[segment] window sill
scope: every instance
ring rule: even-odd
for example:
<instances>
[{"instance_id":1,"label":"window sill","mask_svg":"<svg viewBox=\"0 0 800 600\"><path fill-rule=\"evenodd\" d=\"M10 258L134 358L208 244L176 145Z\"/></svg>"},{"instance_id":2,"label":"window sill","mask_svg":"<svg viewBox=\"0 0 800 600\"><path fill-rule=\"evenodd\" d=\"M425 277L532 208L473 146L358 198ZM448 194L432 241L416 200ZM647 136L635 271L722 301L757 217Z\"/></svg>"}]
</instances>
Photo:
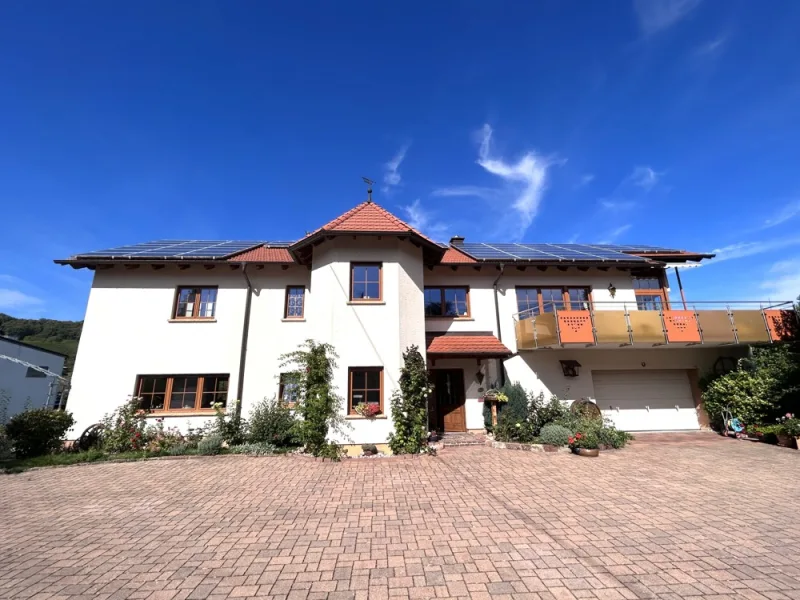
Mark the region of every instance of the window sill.
<instances>
[{"instance_id":1,"label":"window sill","mask_svg":"<svg viewBox=\"0 0 800 600\"><path fill-rule=\"evenodd\" d=\"M215 323L217 322L216 318L172 318L167 321L170 323Z\"/></svg>"},{"instance_id":2,"label":"window sill","mask_svg":"<svg viewBox=\"0 0 800 600\"><path fill-rule=\"evenodd\" d=\"M474 321L475 319L471 317L467 316L462 317L440 316L426 316L425 319L434 321L438 320L443 321Z\"/></svg>"},{"instance_id":3,"label":"window sill","mask_svg":"<svg viewBox=\"0 0 800 600\"><path fill-rule=\"evenodd\" d=\"M382 419L384 420L388 418L385 414L378 415L374 417L366 417L356 414L352 414L350 415L346 415L345 418L347 420L377 420Z\"/></svg>"},{"instance_id":4,"label":"window sill","mask_svg":"<svg viewBox=\"0 0 800 600\"><path fill-rule=\"evenodd\" d=\"M360 300L352 301L352 300L347 302L348 305L385 305L387 302L380 300Z\"/></svg>"},{"instance_id":5,"label":"window sill","mask_svg":"<svg viewBox=\"0 0 800 600\"><path fill-rule=\"evenodd\" d=\"M182 410L160 411L152 411L146 414L146 418L177 417L212 416L216 414L216 411L212 409L202 409L200 410Z\"/></svg>"},{"instance_id":6,"label":"window sill","mask_svg":"<svg viewBox=\"0 0 800 600\"><path fill-rule=\"evenodd\" d=\"M284 318L280 320L283 322L306 322L306 318Z\"/></svg>"}]
</instances>

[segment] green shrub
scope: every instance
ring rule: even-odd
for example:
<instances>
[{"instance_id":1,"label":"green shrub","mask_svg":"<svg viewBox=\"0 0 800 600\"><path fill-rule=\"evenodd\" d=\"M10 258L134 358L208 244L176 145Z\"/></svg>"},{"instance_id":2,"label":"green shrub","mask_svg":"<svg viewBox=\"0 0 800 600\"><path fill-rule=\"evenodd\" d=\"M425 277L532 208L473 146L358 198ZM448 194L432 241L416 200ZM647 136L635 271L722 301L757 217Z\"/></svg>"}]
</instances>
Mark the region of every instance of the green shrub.
<instances>
[{"instance_id":1,"label":"green shrub","mask_svg":"<svg viewBox=\"0 0 800 600\"><path fill-rule=\"evenodd\" d=\"M269 399L265 398L253 407L249 420L249 441L253 443L268 443L277 446L289 446L295 444L294 431L296 420L292 411L285 403L277 399Z\"/></svg>"},{"instance_id":2,"label":"green shrub","mask_svg":"<svg viewBox=\"0 0 800 600\"><path fill-rule=\"evenodd\" d=\"M219 437L225 442L232 445L237 444L241 444L246 440L248 424L241 416L240 405L240 400L234 400L225 408L222 403L215 403L213 407L215 411L215 419L208 432L210 435Z\"/></svg>"},{"instance_id":3,"label":"green shrub","mask_svg":"<svg viewBox=\"0 0 800 600\"><path fill-rule=\"evenodd\" d=\"M547 404L544 401L544 394L540 393L539 395L531 398L531 402L529 408L530 420L533 425L534 432L538 435L543 427L548 424L558 421L571 415L568 407L555 396L552 396Z\"/></svg>"},{"instance_id":4,"label":"green shrub","mask_svg":"<svg viewBox=\"0 0 800 600\"><path fill-rule=\"evenodd\" d=\"M254 456L265 456L274 455L276 450L276 446L272 444L263 442L256 443L252 443L230 446L228 449L231 454L240 454Z\"/></svg>"},{"instance_id":5,"label":"green shrub","mask_svg":"<svg viewBox=\"0 0 800 600\"><path fill-rule=\"evenodd\" d=\"M782 433L794 437L800 437L800 419L793 416L784 419L781 424L782 428Z\"/></svg>"},{"instance_id":6,"label":"green shrub","mask_svg":"<svg viewBox=\"0 0 800 600\"><path fill-rule=\"evenodd\" d=\"M0 461L8 460L14 457L13 446L11 440L6 433L4 425L0 424Z\"/></svg>"},{"instance_id":7,"label":"green shrub","mask_svg":"<svg viewBox=\"0 0 800 600\"><path fill-rule=\"evenodd\" d=\"M391 400L391 408L394 430L388 437L388 445L394 454L418 454L428 447L427 414L427 403L433 388L429 377L427 365L416 345L412 345L403 354L404 361L399 380L399 389L393 393Z\"/></svg>"},{"instance_id":8,"label":"green shrub","mask_svg":"<svg viewBox=\"0 0 800 600\"><path fill-rule=\"evenodd\" d=\"M499 416L497 426L494 431L495 439L499 441L507 442L532 443L535 437L532 423L525 421L520 422L516 420L513 413L508 413L504 412Z\"/></svg>"},{"instance_id":9,"label":"green shrub","mask_svg":"<svg viewBox=\"0 0 800 600\"><path fill-rule=\"evenodd\" d=\"M212 435L201 440L198 444L198 453L202 455L216 455L221 453L224 440L220 435Z\"/></svg>"},{"instance_id":10,"label":"green shrub","mask_svg":"<svg viewBox=\"0 0 800 600\"><path fill-rule=\"evenodd\" d=\"M541 443L546 445L559 446L566 446L573 434L570 430L560 425L554 423L550 423L542 427L539 437Z\"/></svg>"},{"instance_id":11,"label":"green shrub","mask_svg":"<svg viewBox=\"0 0 800 600\"><path fill-rule=\"evenodd\" d=\"M30 409L17 414L9 420L5 428L7 436L12 440L17 457L24 458L44 455L58 450L62 446L64 434L76 423L69 412L43 408L39 409Z\"/></svg>"},{"instance_id":12,"label":"green shrub","mask_svg":"<svg viewBox=\"0 0 800 600\"><path fill-rule=\"evenodd\" d=\"M183 442L170 447L165 450L166 455L171 456L181 456L188 455L197 454L198 452L196 445L189 443Z\"/></svg>"},{"instance_id":13,"label":"green shrub","mask_svg":"<svg viewBox=\"0 0 800 600\"><path fill-rule=\"evenodd\" d=\"M306 451L314 456L339 460L343 453L343 448L328 440L329 432L342 432L347 423L341 413L343 399L336 394L333 382L333 371L336 366L336 354L334 348L329 344L306 340L298 350L282 356L282 366L290 366L294 368L288 376L299 385L299 400L296 406L299 417L296 427L296 434L299 442L304 445Z\"/></svg>"},{"instance_id":14,"label":"green shrub","mask_svg":"<svg viewBox=\"0 0 800 600\"><path fill-rule=\"evenodd\" d=\"M716 379L710 383L702 395L704 407L713 425L717 427L723 427L723 412L728 408L733 417L737 417L748 426L766 421L775 408L770 398L771 382L768 378L757 372L745 370L737 370Z\"/></svg>"},{"instance_id":15,"label":"green shrub","mask_svg":"<svg viewBox=\"0 0 800 600\"><path fill-rule=\"evenodd\" d=\"M618 430L614 427L607 424L597 430L598 441L601 445L612 448L617 449L624 447L628 442L634 439L632 435L626 432Z\"/></svg>"},{"instance_id":16,"label":"green shrub","mask_svg":"<svg viewBox=\"0 0 800 600\"><path fill-rule=\"evenodd\" d=\"M508 398L507 402L498 405L499 414L497 419L499 424L500 415L507 415L507 419L517 422L527 421L529 414L529 401L528 394L519 382L504 385L500 392Z\"/></svg>"}]
</instances>

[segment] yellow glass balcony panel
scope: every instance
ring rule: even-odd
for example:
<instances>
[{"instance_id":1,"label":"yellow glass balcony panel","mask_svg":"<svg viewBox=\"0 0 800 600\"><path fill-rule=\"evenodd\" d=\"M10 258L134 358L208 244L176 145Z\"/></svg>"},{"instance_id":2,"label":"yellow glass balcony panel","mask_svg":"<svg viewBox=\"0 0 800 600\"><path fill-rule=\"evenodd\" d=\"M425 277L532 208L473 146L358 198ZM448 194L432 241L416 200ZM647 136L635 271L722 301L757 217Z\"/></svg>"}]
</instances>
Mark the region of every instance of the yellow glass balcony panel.
<instances>
[{"instance_id":1,"label":"yellow glass balcony panel","mask_svg":"<svg viewBox=\"0 0 800 600\"><path fill-rule=\"evenodd\" d=\"M534 326L536 345L537 348L559 345L556 324L556 315L553 313L544 313L534 317Z\"/></svg>"},{"instance_id":2,"label":"yellow glass balcony panel","mask_svg":"<svg viewBox=\"0 0 800 600\"><path fill-rule=\"evenodd\" d=\"M606 343L623 344L631 343L628 330L628 325L624 311L602 310L594 311L594 323L596 330L596 339L598 344Z\"/></svg>"},{"instance_id":3,"label":"yellow glass balcony panel","mask_svg":"<svg viewBox=\"0 0 800 600\"><path fill-rule=\"evenodd\" d=\"M764 317L761 310L733 310L733 320L737 332L739 343L762 342L766 342L770 341L770 337Z\"/></svg>"},{"instance_id":4,"label":"yellow glass balcony panel","mask_svg":"<svg viewBox=\"0 0 800 600\"><path fill-rule=\"evenodd\" d=\"M535 349L534 331L533 320L529 318L527 318L516 322L516 328L517 348L520 350L531 350Z\"/></svg>"},{"instance_id":5,"label":"yellow glass balcony panel","mask_svg":"<svg viewBox=\"0 0 800 600\"><path fill-rule=\"evenodd\" d=\"M701 310L697 312L698 321L702 334L703 343L734 343L736 341L733 328L727 310Z\"/></svg>"},{"instance_id":6,"label":"yellow glass balcony panel","mask_svg":"<svg viewBox=\"0 0 800 600\"><path fill-rule=\"evenodd\" d=\"M629 312L629 317L634 343L665 343L666 341L660 311L637 310Z\"/></svg>"}]
</instances>

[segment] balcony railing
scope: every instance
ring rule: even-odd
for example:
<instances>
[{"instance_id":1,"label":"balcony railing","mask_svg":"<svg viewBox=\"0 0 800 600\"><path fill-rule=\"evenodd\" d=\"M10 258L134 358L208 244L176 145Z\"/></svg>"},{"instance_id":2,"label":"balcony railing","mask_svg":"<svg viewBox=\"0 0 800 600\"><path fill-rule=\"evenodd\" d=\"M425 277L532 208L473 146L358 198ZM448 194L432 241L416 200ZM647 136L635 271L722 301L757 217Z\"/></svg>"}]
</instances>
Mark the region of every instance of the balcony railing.
<instances>
[{"instance_id":1,"label":"balcony railing","mask_svg":"<svg viewBox=\"0 0 800 600\"><path fill-rule=\"evenodd\" d=\"M723 345L781 342L793 338L800 329L800 323L792 301L778 303L740 302L699 302L680 309L640 310L636 303L608 302L581 303L578 310L566 310L563 304L546 307L546 312L534 310L514 314L518 350L531 350L545 348L610 346Z\"/></svg>"}]
</instances>

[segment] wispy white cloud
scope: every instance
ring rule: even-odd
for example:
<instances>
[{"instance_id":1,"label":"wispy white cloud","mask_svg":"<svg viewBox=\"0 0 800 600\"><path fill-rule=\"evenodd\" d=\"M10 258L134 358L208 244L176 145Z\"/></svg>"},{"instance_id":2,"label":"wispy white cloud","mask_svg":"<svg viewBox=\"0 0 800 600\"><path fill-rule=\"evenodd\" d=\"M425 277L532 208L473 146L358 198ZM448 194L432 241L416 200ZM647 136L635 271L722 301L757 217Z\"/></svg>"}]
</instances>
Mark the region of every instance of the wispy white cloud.
<instances>
[{"instance_id":1,"label":"wispy white cloud","mask_svg":"<svg viewBox=\"0 0 800 600\"><path fill-rule=\"evenodd\" d=\"M412 204L400 207L406 215L406 222L413 228L436 240L443 240L447 235L450 228L448 224L435 220L430 212L422 206L420 199L416 199Z\"/></svg>"},{"instance_id":2,"label":"wispy white cloud","mask_svg":"<svg viewBox=\"0 0 800 600\"><path fill-rule=\"evenodd\" d=\"M717 264L724 261L738 259L795 246L800 245L800 237L793 237L791 238L775 239L759 241L743 242L733 244L712 250L717 256L711 261L707 265Z\"/></svg>"},{"instance_id":3,"label":"wispy white cloud","mask_svg":"<svg viewBox=\"0 0 800 600\"><path fill-rule=\"evenodd\" d=\"M766 229L780 225L800 215L800 199L793 199L778 209L774 214L764 221L760 229Z\"/></svg>"},{"instance_id":4,"label":"wispy white cloud","mask_svg":"<svg viewBox=\"0 0 800 600\"><path fill-rule=\"evenodd\" d=\"M775 301L794 300L800 295L800 256L789 259L780 261L773 264L759 288L766 294L768 299Z\"/></svg>"},{"instance_id":5,"label":"wispy white cloud","mask_svg":"<svg viewBox=\"0 0 800 600\"><path fill-rule=\"evenodd\" d=\"M604 209L610 211L620 211L632 209L636 206L636 202L631 200L615 199L601 199L598 204Z\"/></svg>"},{"instance_id":6,"label":"wispy white cloud","mask_svg":"<svg viewBox=\"0 0 800 600\"><path fill-rule=\"evenodd\" d=\"M389 192L393 187L400 185L402 178L399 169L404 160L409 147L409 145L407 144L400 148L396 154L389 161L384 164L384 174L382 191L385 193Z\"/></svg>"},{"instance_id":7,"label":"wispy white cloud","mask_svg":"<svg viewBox=\"0 0 800 600\"><path fill-rule=\"evenodd\" d=\"M603 244L611 244L615 242L626 232L632 228L632 224L626 224L616 228L605 235L604 239L596 243Z\"/></svg>"},{"instance_id":8,"label":"wispy white cloud","mask_svg":"<svg viewBox=\"0 0 800 600\"><path fill-rule=\"evenodd\" d=\"M582 175L579 179L575 186L576 190L577 189L585 187L591 183L595 178L594 174L587 173Z\"/></svg>"},{"instance_id":9,"label":"wispy white cloud","mask_svg":"<svg viewBox=\"0 0 800 600\"><path fill-rule=\"evenodd\" d=\"M724 50L728 40L728 33L722 34L697 46L694 51L694 56L700 59L717 58Z\"/></svg>"},{"instance_id":10,"label":"wispy white cloud","mask_svg":"<svg viewBox=\"0 0 800 600\"><path fill-rule=\"evenodd\" d=\"M477 197L489 200L497 199L499 191L493 188L466 185L464 186L453 186L438 188L431 193L432 196L445 197Z\"/></svg>"},{"instance_id":11,"label":"wispy white cloud","mask_svg":"<svg viewBox=\"0 0 800 600\"><path fill-rule=\"evenodd\" d=\"M542 157L533 151L529 151L516 161L510 161L495 155L492 151L493 129L486 123L480 131L480 143L478 163L487 172L500 178L503 183L502 197L513 211L514 221L511 225L511 238L520 239L535 218L546 186L548 169L556 162L551 158Z\"/></svg>"},{"instance_id":12,"label":"wispy white cloud","mask_svg":"<svg viewBox=\"0 0 800 600\"><path fill-rule=\"evenodd\" d=\"M39 306L45 302L41 299L16 289L0 288L0 310L14 310Z\"/></svg>"},{"instance_id":13,"label":"wispy white cloud","mask_svg":"<svg viewBox=\"0 0 800 600\"><path fill-rule=\"evenodd\" d=\"M700 4L700 0L634 0L634 10L638 19L639 25L644 35L650 36L675 25L684 19Z\"/></svg>"},{"instance_id":14,"label":"wispy white cloud","mask_svg":"<svg viewBox=\"0 0 800 600\"><path fill-rule=\"evenodd\" d=\"M627 178L623 182L623 184L628 183L641 188L648 192L652 190L659 182L665 173L655 171L651 166L637 166Z\"/></svg>"}]
</instances>

